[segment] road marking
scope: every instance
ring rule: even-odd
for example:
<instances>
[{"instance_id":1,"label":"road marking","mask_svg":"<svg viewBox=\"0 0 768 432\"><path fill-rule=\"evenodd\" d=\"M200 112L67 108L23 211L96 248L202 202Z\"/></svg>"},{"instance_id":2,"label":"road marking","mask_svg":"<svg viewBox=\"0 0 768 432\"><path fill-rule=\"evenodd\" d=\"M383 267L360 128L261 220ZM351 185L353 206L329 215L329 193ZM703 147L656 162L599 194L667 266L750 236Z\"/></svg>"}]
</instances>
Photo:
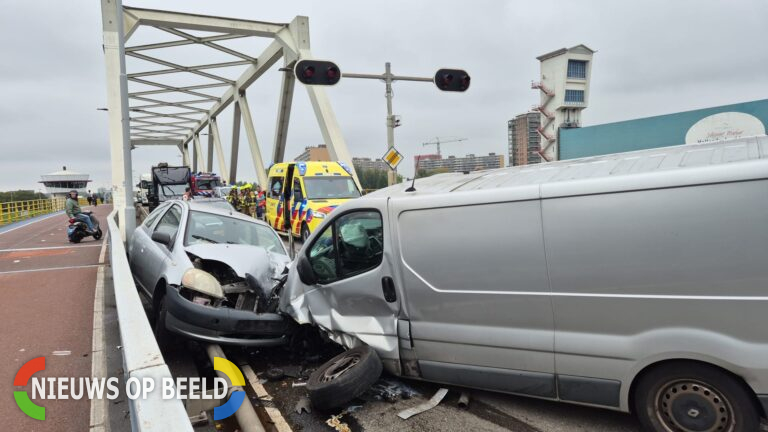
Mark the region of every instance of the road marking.
<instances>
[{"instance_id":1,"label":"road marking","mask_svg":"<svg viewBox=\"0 0 768 432\"><path fill-rule=\"evenodd\" d=\"M104 280L105 266L101 265L98 269L94 294L93 313L92 354L92 378L96 379L107 378L107 374L104 326L103 325L104 300L103 296L104 290ZM101 431L105 430L108 424L108 411L106 408L106 398L101 399L92 399L90 409L90 429L93 431ZM103 243L101 255L103 260L106 243L106 238Z\"/></svg>"},{"instance_id":2,"label":"road marking","mask_svg":"<svg viewBox=\"0 0 768 432\"><path fill-rule=\"evenodd\" d=\"M101 248L101 249L99 257L99 264L104 264L105 262L105 257L107 242L107 241L106 235L102 241ZM93 246L97 246L99 245L95 245Z\"/></svg>"},{"instance_id":3,"label":"road marking","mask_svg":"<svg viewBox=\"0 0 768 432\"><path fill-rule=\"evenodd\" d=\"M15 230L41 221L46 220L55 216L63 215L63 211L60 211L39 219L34 220L19 226L0 232L0 235L2 235Z\"/></svg>"},{"instance_id":4,"label":"road marking","mask_svg":"<svg viewBox=\"0 0 768 432\"><path fill-rule=\"evenodd\" d=\"M4 249L0 249L0 253L7 252L33 251L42 250L68 249L84 248L91 247L102 247L102 244L86 244L88 245L68 246L61 246L43 247L21 248Z\"/></svg>"},{"instance_id":5,"label":"road marking","mask_svg":"<svg viewBox=\"0 0 768 432\"><path fill-rule=\"evenodd\" d=\"M255 393L260 401L272 401L272 397L261 383L250 365L246 363L239 366L254 393ZM262 405L273 425L278 432L292 432L292 429L283 417L279 409L271 406L266 406Z\"/></svg>"},{"instance_id":6,"label":"road marking","mask_svg":"<svg viewBox=\"0 0 768 432\"><path fill-rule=\"evenodd\" d=\"M57 356L66 356L71 355L71 351L67 350L62 350L60 351L54 351L53 350L52 355Z\"/></svg>"},{"instance_id":7,"label":"road marking","mask_svg":"<svg viewBox=\"0 0 768 432\"><path fill-rule=\"evenodd\" d=\"M81 269L88 268L99 267L98 263L93 265L86 265L66 267L57 267L36 269L22 270L10 271L0 272L0 275L8 274L25 273L35 272L50 271L64 270L75 269Z\"/></svg>"}]
</instances>

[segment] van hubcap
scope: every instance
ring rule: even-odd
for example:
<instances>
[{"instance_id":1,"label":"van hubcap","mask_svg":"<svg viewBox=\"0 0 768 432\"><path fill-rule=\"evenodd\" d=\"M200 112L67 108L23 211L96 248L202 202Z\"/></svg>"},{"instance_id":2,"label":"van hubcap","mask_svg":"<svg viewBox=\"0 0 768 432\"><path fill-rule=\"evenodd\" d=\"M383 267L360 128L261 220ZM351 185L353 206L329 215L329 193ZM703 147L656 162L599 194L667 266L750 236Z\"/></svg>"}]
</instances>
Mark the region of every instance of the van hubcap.
<instances>
[{"instance_id":1,"label":"van hubcap","mask_svg":"<svg viewBox=\"0 0 768 432\"><path fill-rule=\"evenodd\" d=\"M733 430L734 426L733 411L730 403L721 393L704 383L693 380L678 380L662 386L656 396L656 408L658 418L667 431L672 432L728 432Z\"/></svg>"},{"instance_id":2,"label":"van hubcap","mask_svg":"<svg viewBox=\"0 0 768 432\"><path fill-rule=\"evenodd\" d=\"M332 381L339 377L359 363L360 359L359 355L355 354L353 355L348 355L332 363L323 373L321 381L326 382Z\"/></svg>"}]
</instances>

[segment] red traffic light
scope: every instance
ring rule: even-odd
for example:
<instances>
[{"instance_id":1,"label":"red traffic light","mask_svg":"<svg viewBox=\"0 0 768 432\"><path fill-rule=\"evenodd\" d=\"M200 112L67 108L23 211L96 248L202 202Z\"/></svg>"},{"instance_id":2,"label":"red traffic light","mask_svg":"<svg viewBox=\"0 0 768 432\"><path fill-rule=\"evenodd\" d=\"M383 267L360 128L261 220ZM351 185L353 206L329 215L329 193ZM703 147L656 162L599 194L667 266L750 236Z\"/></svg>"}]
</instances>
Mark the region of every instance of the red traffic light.
<instances>
[{"instance_id":1,"label":"red traffic light","mask_svg":"<svg viewBox=\"0 0 768 432\"><path fill-rule=\"evenodd\" d=\"M341 72L338 66L334 63L329 61L311 60L302 60L297 62L294 68L294 72L297 80L306 85L334 85L341 79Z\"/></svg>"},{"instance_id":2,"label":"red traffic light","mask_svg":"<svg viewBox=\"0 0 768 432\"><path fill-rule=\"evenodd\" d=\"M469 88L470 82L470 77L466 71L458 69L439 69L434 76L434 83L439 89L445 91L464 92Z\"/></svg>"}]
</instances>

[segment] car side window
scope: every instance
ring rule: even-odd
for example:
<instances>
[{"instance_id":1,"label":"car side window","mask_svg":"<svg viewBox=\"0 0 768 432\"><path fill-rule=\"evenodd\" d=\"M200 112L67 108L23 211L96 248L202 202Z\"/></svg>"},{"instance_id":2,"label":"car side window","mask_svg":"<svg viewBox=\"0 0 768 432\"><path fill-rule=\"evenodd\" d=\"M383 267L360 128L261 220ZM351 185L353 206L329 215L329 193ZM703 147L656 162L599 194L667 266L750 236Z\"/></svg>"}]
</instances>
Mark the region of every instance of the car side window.
<instances>
[{"instance_id":1,"label":"car side window","mask_svg":"<svg viewBox=\"0 0 768 432\"><path fill-rule=\"evenodd\" d=\"M324 230L311 247L309 253L309 261L318 278L318 283L327 283L362 273L377 267L381 264L383 256L383 225L381 215L375 211L359 211L346 214L340 217Z\"/></svg>"},{"instance_id":2,"label":"car side window","mask_svg":"<svg viewBox=\"0 0 768 432\"><path fill-rule=\"evenodd\" d=\"M294 181L294 190L293 192L294 196L294 201L299 202L303 201L304 197L302 190L301 184L301 180L299 178L295 178Z\"/></svg>"},{"instance_id":3,"label":"car side window","mask_svg":"<svg viewBox=\"0 0 768 432\"><path fill-rule=\"evenodd\" d=\"M280 198L282 191L282 187L283 179L280 177L274 177L270 179L270 187L269 194L271 198L278 199Z\"/></svg>"},{"instance_id":4,"label":"car side window","mask_svg":"<svg viewBox=\"0 0 768 432\"><path fill-rule=\"evenodd\" d=\"M149 229L158 217L164 213L166 209L166 207L159 207L148 216L143 223L143 227L144 226Z\"/></svg>"},{"instance_id":5,"label":"car side window","mask_svg":"<svg viewBox=\"0 0 768 432\"><path fill-rule=\"evenodd\" d=\"M181 211L178 206L174 205L163 216L158 223L153 232L164 232L169 234L172 241L174 240L179 228L181 219Z\"/></svg>"},{"instance_id":6,"label":"car side window","mask_svg":"<svg viewBox=\"0 0 768 432\"><path fill-rule=\"evenodd\" d=\"M316 239L309 252L309 260L320 284L328 283L338 279L336 265L336 250L334 242L334 229L333 225L329 225Z\"/></svg>"}]
</instances>

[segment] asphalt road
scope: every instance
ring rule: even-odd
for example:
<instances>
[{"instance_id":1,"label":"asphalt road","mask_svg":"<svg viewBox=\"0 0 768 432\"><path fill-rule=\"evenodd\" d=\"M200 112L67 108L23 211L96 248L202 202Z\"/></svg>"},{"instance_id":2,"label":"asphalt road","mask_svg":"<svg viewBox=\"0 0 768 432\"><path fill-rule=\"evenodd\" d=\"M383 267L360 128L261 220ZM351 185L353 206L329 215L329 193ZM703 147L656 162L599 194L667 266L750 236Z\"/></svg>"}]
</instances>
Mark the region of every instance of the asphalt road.
<instances>
[{"instance_id":1,"label":"asphalt road","mask_svg":"<svg viewBox=\"0 0 768 432\"><path fill-rule=\"evenodd\" d=\"M88 430L90 423L90 402L86 399L36 401L46 408L46 421L33 420L21 412L13 399L13 390L27 390L31 396L31 383L24 387L13 387L13 378L22 365L33 358L42 356L46 358L45 370L37 373L34 377L91 377L91 367L94 294L99 256L103 240L98 241L88 238L78 245L69 244L66 237L67 218L63 213L4 228L0 234L0 308L3 330L0 334L0 380L0 416L4 421L2 429L12 431L75 431ZM103 223L112 207L104 205L93 210Z\"/></svg>"}]
</instances>

